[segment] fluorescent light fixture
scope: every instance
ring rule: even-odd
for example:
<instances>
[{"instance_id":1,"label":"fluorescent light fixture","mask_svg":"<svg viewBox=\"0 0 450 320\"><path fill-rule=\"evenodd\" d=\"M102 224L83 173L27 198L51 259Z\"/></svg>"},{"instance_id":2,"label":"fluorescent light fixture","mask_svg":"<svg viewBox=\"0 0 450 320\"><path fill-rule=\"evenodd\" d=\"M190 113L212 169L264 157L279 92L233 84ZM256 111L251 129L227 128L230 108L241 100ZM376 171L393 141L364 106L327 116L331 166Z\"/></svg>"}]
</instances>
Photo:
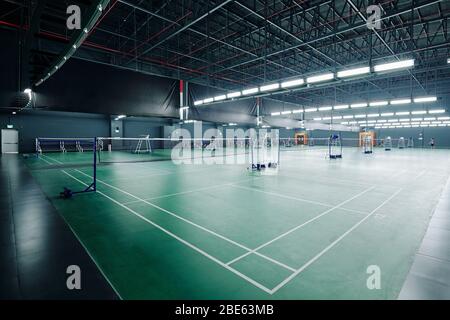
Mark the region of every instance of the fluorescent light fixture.
<instances>
[{"instance_id":1,"label":"fluorescent light fixture","mask_svg":"<svg viewBox=\"0 0 450 320\"><path fill-rule=\"evenodd\" d=\"M399 119L399 122L408 122L411 120L408 118L403 118Z\"/></svg>"},{"instance_id":2,"label":"fluorescent light fixture","mask_svg":"<svg viewBox=\"0 0 450 320\"><path fill-rule=\"evenodd\" d=\"M432 121L436 119L435 117L428 117L424 118L424 121Z\"/></svg>"},{"instance_id":3,"label":"fluorescent light fixture","mask_svg":"<svg viewBox=\"0 0 450 320\"><path fill-rule=\"evenodd\" d=\"M337 120L342 119L342 116L332 116L333 121L334 120Z\"/></svg>"},{"instance_id":4,"label":"fluorescent light fixture","mask_svg":"<svg viewBox=\"0 0 450 320\"><path fill-rule=\"evenodd\" d=\"M436 119L441 120L450 120L450 117L446 116L447 117L439 117Z\"/></svg>"},{"instance_id":5,"label":"fluorescent light fixture","mask_svg":"<svg viewBox=\"0 0 450 320\"><path fill-rule=\"evenodd\" d=\"M226 95L221 95L214 97L214 101L221 101L226 99Z\"/></svg>"},{"instance_id":6,"label":"fluorescent light fixture","mask_svg":"<svg viewBox=\"0 0 450 320\"><path fill-rule=\"evenodd\" d=\"M11 124L7 124L7 129L13 129L13 125Z\"/></svg>"},{"instance_id":7,"label":"fluorescent light fixture","mask_svg":"<svg viewBox=\"0 0 450 320\"><path fill-rule=\"evenodd\" d=\"M347 105L337 105L333 107L334 110L338 110L347 109L350 107Z\"/></svg>"},{"instance_id":8,"label":"fluorescent light fixture","mask_svg":"<svg viewBox=\"0 0 450 320\"><path fill-rule=\"evenodd\" d=\"M409 59L411 60L405 60L389 63L379 64L374 66L374 70L375 72L392 71L399 69L408 68L414 66L414 59Z\"/></svg>"},{"instance_id":9,"label":"fluorescent light fixture","mask_svg":"<svg viewBox=\"0 0 450 320\"><path fill-rule=\"evenodd\" d=\"M387 120L377 120L378 123L383 123L387 122Z\"/></svg>"},{"instance_id":10,"label":"fluorescent light fixture","mask_svg":"<svg viewBox=\"0 0 450 320\"><path fill-rule=\"evenodd\" d=\"M305 113L312 112L316 112L317 110L317 108L307 108L303 111L305 111Z\"/></svg>"},{"instance_id":11,"label":"fluorescent light fixture","mask_svg":"<svg viewBox=\"0 0 450 320\"><path fill-rule=\"evenodd\" d=\"M346 125L350 124L348 123L350 122L341 122L341 124Z\"/></svg>"},{"instance_id":12,"label":"fluorescent light fixture","mask_svg":"<svg viewBox=\"0 0 450 320\"><path fill-rule=\"evenodd\" d=\"M423 121L423 118L411 118L411 121Z\"/></svg>"},{"instance_id":13,"label":"fluorescent light fixture","mask_svg":"<svg viewBox=\"0 0 450 320\"><path fill-rule=\"evenodd\" d=\"M392 100L391 99L390 104L393 105L407 104L411 103L411 99L397 99L396 100Z\"/></svg>"},{"instance_id":14,"label":"fluorescent light fixture","mask_svg":"<svg viewBox=\"0 0 450 320\"><path fill-rule=\"evenodd\" d=\"M347 123L352 124L357 124L357 121L350 121Z\"/></svg>"},{"instance_id":15,"label":"fluorescent light fixture","mask_svg":"<svg viewBox=\"0 0 450 320\"><path fill-rule=\"evenodd\" d=\"M396 119L388 119L388 122L398 122L398 120Z\"/></svg>"},{"instance_id":16,"label":"fluorescent light fixture","mask_svg":"<svg viewBox=\"0 0 450 320\"><path fill-rule=\"evenodd\" d=\"M306 80L307 80L307 83L315 83L324 81L331 80L334 78L334 74L332 73L325 73L327 74L323 74L315 76L308 77Z\"/></svg>"},{"instance_id":17,"label":"fluorescent light fixture","mask_svg":"<svg viewBox=\"0 0 450 320\"><path fill-rule=\"evenodd\" d=\"M205 103L210 103L214 101L214 98L206 98L208 99L204 99L203 102L203 103L207 104Z\"/></svg>"},{"instance_id":18,"label":"fluorescent light fixture","mask_svg":"<svg viewBox=\"0 0 450 320\"><path fill-rule=\"evenodd\" d=\"M272 111L271 116L278 116L282 113L280 112L273 112Z\"/></svg>"},{"instance_id":19,"label":"fluorescent light fixture","mask_svg":"<svg viewBox=\"0 0 450 320\"><path fill-rule=\"evenodd\" d=\"M332 107L330 106L327 106L323 107L319 107L318 110L321 111L327 111L332 110Z\"/></svg>"},{"instance_id":20,"label":"fluorescent light fixture","mask_svg":"<svg viewBox=\"0 0 450 320\"><path fill-rule=\"evenodd\" d=\"M412 111L411 114L414 115L418 115L425 114L428 112L424 110L419 110L417 111Z\"/></svg>"},{"instance_id":21,"label":"fluorescent light fixture","mask_svg":"<svg viewBox=\"0 0 450 320\"><path fill-rule=\"evenodd\" d=\"M241 92L239 91L235 92L229 93L227 95L227 98L234 98L239 97L241 96Z\"/></svg>"},{"instance_id":22,"label":"fluorescent light fixture","mask_svg":"<svg viewBox=\"0 0 450 320\"><path fill-rule=\"evenodd\" d=\"M354 103L356 104L351 104L351 108L360 108L367 107L367 103Z\"/></svg>"},{"instance_id":23,"label":"fluorescent light fixture","mask_svg":"<svg viewBox=\"0 0 450 320\"><path fill-rule=\"evenodd\" d=\"M429 96L431 97L422 97L414 98L414 102L416 103L433 102L437 101L437 97L433 96Z\"/></svg>"},{"instance_id":24,"label":"fluorescent light fixture","mask_svg":"<svg viewBox=\"0 0 450 320\"><path fill-rule=\"evenodd\" d=\"M271 84L265 85L260 87L260 91L263 92L270 91L274 90L279 89L280 86L279 83L273 83L275 84Z\"/></svg>"},{"instance_id":25,"label":"fluorescent light fixture","mask_svg":"<svg viewBox=\"0 0 450 320\"><path fill-rule=\"evenodd\" d=\"M447 61L448 64L450 64L450 58L448 58Z\"/></svg>"},{"instance_id":26,"label":"fluorescent light fixture","mask_svg":"<svg viewBox=\"0 0 450 320\"><path fill-rule=\"evenodd\" d=\"M291 80L284 82L281 83L281 87L284 88L288 88L303 85L304 83L304 79L294 79L296 80Z\"/></svg>"},{"instance_id":27,"label":"fluorescent light fixture","mask_svg":"<svg viewBox=\"0 0 450 320\"><path fill-rule=\"evenodd\" d=\"M374 118L372 117L377 117L381 116L377 113L373 113L375 114L368 114L367 117Z\"/></svg>"},{"instance_id":28,"label":"fluorescent light fixture","mask_svg":"<svg viewBox=\"0 0 450 320\"><path fill-rule=\"evenodd\" d=\"M271 126L269 125L263 125L262 128L271 128Z\"/></svg>"},{"instance_id":29,"label":"fluorescent light fixture","mask_svg":"<svg viewBox=\"0 0 450 320\"><path fill-rule=\"evenodd\" d=\"M346 119L352 119L353 117L353 115L344 115L343 118Z\"/></svg>"},{"instance_id":30,"label":"fluorescent light fixture","mask_svg":"<svg viewBox=\"0 0 450 320\"><path fill-rule=\"evenodd\" d=\"M407 111L402 111L404 112L397 112L395 113L397 116L408 115L411 113Z\"/></svg>"},{"instance_id":31,"label":"fluorescent light fixture","mask_svg":"<svg viewBox=\"0 0 450 320\"><path fill-rule=\"evenodd\" d=\"M354 115L354 117L355 119L360 118L364 118L367 116L364 114L356 114L358 115Z\"/></svg>"},{"instance_id":32,"label":"fluorescent light fixture","mask_svg":"<svg viewBox=\"0 0 450 320\"><path fill-rule=\"evenodd\" d=\"M434 114L445 113L445 110L443 109L436 109L432 110L429 110L428 113L430 114Z\"/></svg>"},{"instance_id":33,"label":"fluorescent light fixture","mask_svg":"<svg viewBox=\"0 0 450 320\"><path fill-rule=\"evenodd\" d=\"M285 115L290 114L293 112L291 111L284 111L280 113L282 114L280 115Z\"/></svg>"},{"instance_id":34,"label":"fluorescent light fixture","mask_svg":"<svg viewBox=\"0 0 450 320\"><path fill-rule=\"evenodd\" d=\"M116 121L122 119L126 117L126 115L118 115L115 119Z\"/></svg>"},{"instance_id":35,"label":"fluorescent light fixture","mask_svg":"<svg viewBox=\"0 0 450 320\"><path fill-rule=\"evenodd\" d=\"M227 125L232 126L237 126L237 124L235 123L230 123Z\"/></svg>"},{"instance_id":36,"label":"fluorescent light fixture","mask_svg":"<svg viewBox=\"0 0 450 320\"><path fill-rule=\"evenodd\" d=\"M248 95L256 93L258 93L259 89L257 88L250 88L248 89L244 89L242 92L243 95Z\"/></svg>"},{"instance_id":37,"label":"fluorescent light fixture","mask_svg":"<svg viewBox=\"0 0 450 320\"><path fill-rule=\"evenodd\" d=\"M331 120L331 117L323 117L322 120Z\"/></svg>"},{"instance_id":38,"label":"fluorescent light fixture","mask_svg":"<svg viewBox=\"0 0 450 320\"><path fill-rule=\"evenodd\" d=\"M33 93L32 92L32 90L30 88L26 88L23 92L27 94Z\"/></svg>"},{"instance_id":39,"label":"fluorescent light fixture","mask_svg":"<svg viewBox=\"0 0 450 320\"><path fill-rule=\"evenodd\" d=\"M303 109L297 109L292 111L293 114L302 113L303 111Z\"/></svg>"},{"instance_id":40,"label":"fluorescent light fixture","mask_svg":"<svg viewBox=\"0 0 450 320\"><path fill-rule=\"evenodd\" d=\"M395 114L393 113L381 113L381 116L384 117L388 116L392 116Z\"/></svg>"},{"instance_id":41,"label":"fluorescent light fixture","mask_svg":"<svg viewBox=\"0 0 450 320\"><path fill-rule=\"evenodd\" d=\"M354 76L359 75L366 74L370 73L370 67L359 67L361 68L357 68L345 70L337 72L337 77L342 78Z\"/></svg>"},{"instance_id":42,"label":"fluorescent light fixture","mask_svg":"<svg viewBox=\"0 0 450 320\"><path fill-rule=\"evenodd\" d=\"M376 120L368 120L367 123L376 123Z\"/></svg>"},{"instance_id":43,"label":"fluorescent light fixture","mask_svg":"<svg viewBox=\"0 0 450 320\"><path fill-rule=\"evenodd\" d=\"M358 121L359 124L365 124L366 123L365 119L364 121Z\"/></svg>"},{"instance_id":44,"label":"fluorescent light fixture","mask_svg":"<svg viewBox=\"0 0 450 320\"><path fill-rule=\"evenodd\" d=\"M371 102L370 101L369 106L373 107L372 106L376 107L374 106L384 106L388 105L388 101L373 101L375 102Z\"/></svg>"},{"instance_id":45,"label":"fluorescent light fixture","mask_svg":"<svg viewBox=\"0 0 450 320\"><path fill-rule=\"evenodd\" d=\"M16 115L16 111L14 111L13 110L12 115Z\"/></svg>"},{"instance_id":46,"label":"fluorescent light fixture","mask_svg":"<svg viewBox=\"0 0 450 320\"><path fill-rule=\"evenodd\" d=\"M203 100L197 100L199 101L194 101L194 105L197 106L198 105L202 105L204 103Z\"/></svg>"},{"instance_id":47,"label":"fluorescent light fixture","mask_svg":"<svg viewBox=\"0 0 450 320\"><path fill-rule=\"evenodd\" d=\"M320 121L323 119L319 117L317 118L313 118L314 121Z\"/></svg>"}]
</instances>

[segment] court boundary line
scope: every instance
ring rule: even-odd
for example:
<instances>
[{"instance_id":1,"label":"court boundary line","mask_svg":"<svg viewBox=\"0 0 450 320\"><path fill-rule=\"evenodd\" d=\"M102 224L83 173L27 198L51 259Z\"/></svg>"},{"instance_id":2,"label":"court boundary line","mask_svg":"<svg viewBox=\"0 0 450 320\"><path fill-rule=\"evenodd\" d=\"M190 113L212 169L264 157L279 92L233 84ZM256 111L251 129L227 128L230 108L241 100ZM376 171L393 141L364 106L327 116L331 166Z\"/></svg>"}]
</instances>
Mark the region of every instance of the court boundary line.
<instances>
[{"instance_id":1,"label":"court boundary line","mask_svg":"<svg viewBox=\"0 0 450 320\"><path fill-rule=\"evenodd\" d=\"M178 236L166 229L149 219L143 216L137 212L130 208L124 205L113 198L98 190L96 192L105 197L128 211L137 217L150 224L156 228L177 240L183 244L197 252L231 272L245 280L251 284L265 292L270 294L271 290L258 282L235 269L227 265L223 262L194 245ZM73 179L86 186L87 184L72 175L63 170L60 171Z\"/></svg>"},{"instance_id":2,"label":"court boundary line","mask_svg":"<svg viewBox=\"0 0 450 320\"><path fill-rule=\"evenodd\" d=\"M154 208L178 219L195 227L213 235L242 249L246 251L251 251L252 249L229 238L209 229L198 224L190 220L150 202L130 193L119 188L115 186L109 184L97 178L97 182L100 182L108 187L123 193L140 201ZM263 258L288 270L293 271L297 269L291 267L280 262L263 254L258 253L257 255ZM74 170L87 177L92 178L91 176L79 170L76 169ZM120 203L124 205L126 204Z\"/></svg>"},{"instance_id":3,"label":"court boundary line","mask_svg":"<svg viewBox=\"0 0 450 320\"><path fill-rule=\"evenodd\" d=\"M334 241L322 250L315 256L298 269L292 274L285 279L272 289L270 295L274 294L302 272L331 249L338 243L359 226L368 219L391 200L395 197L401 192L402 192L404 188L399 188L397 191L377 207L370 213L365 217L359 221L350 228Z\"/></svg>"},{"instance_id":4,"label":"court boundary line","mask_svg":"<svg viewBox=\"0 0 450 320\"><path fill-rule=\"evenodd\" d=\"M198 192L215 188L218 188L228 186L234 183L239 183L251 180L253 179L249 178L248 179L244 179L240 180L237 182L230 182L222 184L219 184L207 187L198 188L189 190L190 191L185 191L157 196L143 199L147 201L159 199L175 196L188 194L196 192ZM134 200L132 201L122 203L126 205L140 202L143 200ZM260 177L254 176L251 178L258 178Z\"/></svg>"},{"instance_id":5,"label":"court boundary line","mask_svg":"<svg viewBox=\"0 0 450 320\"><path fill-rule=\"evenodd\" d=\"M93 255L88 249L87 247L78 235L76 231L74 229L68 222L65 217L61 214L60 215L61 217L65 223L69 228L75 237L84 249L95 265L107 282L111 287L115 293L116 293L120 300L123 300L123 298L112 282L106 275L106 274L100 266L100 265L96 260ZM51 165L52 163L45 159L41 159Z\"/></svg>"},{"instance_id":6,"label":"court boundary line","mask_svg":"<svg viewBox=\"0 0 450 320\"><path fill-rule=\"evenodd\" d=\"M209 229L198 224L190 220L180 216L170 211L130 193L119 188L115 186L109 184L97 178L97 182L101 183L112 189L116 190L123 193L144 203L154 208L178 219L195 227L234 245L246 251L251 251L252 249L229 238ZM282 263L263 254L257 253L257 255L292 272L296 269ZM91 178L93 177L77 169L72 169L77 172L87 177ZM58 163L60 161L50 158ZM118 203L124 204L116 200Z\"/></svg>"},{"instance_id":7,"label":"court boundary line","mask_svg":"<svg viewBox=\"0 0 450 320\"><path fill-rule=\"evenodd\" d=\"M312 200L309 200L282 194L271 191L265 191L254 188L239 185L236 183L234 183L229 186L236 188L262 193L270 195L277 197L296 201L309 203L319 205L330 208L332 208L336 205L330 204L328 204ZM370 212L367 212L356 210L344 208L338 208L342 210L365 215L369 213Z\"/></svg>"},{"instance_id":8,"label":"court boundary line","mask_svg":"<svg viewBox=\"0 0 450 320\"><path fill-rule=\"evenodd\" d=\"M352 197L340 203L333 207L328 209L325 211L301 224L294 227L282 234L260 245L251 251L244 254L226 263L230 265L238 261L251 254L257 254L257 251L276 241L301 228L308 224L313 222L323 216L324 216L337 209L341 206L374 189L376 186L371 186L373 187L368 188Z\"/></svg>"}]
</instances>

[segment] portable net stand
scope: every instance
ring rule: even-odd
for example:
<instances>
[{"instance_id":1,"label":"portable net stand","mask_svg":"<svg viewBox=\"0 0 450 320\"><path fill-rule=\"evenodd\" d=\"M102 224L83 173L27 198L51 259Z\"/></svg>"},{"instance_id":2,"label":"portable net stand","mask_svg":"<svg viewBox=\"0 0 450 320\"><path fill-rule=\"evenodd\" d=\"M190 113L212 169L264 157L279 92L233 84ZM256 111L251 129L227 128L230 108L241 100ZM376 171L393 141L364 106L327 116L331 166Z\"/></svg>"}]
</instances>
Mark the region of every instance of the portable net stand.
<instances>
[{"instance_id":1,"label":"portable net stand","mask_svg":"<svg viewBox=\"0 0 450 320\"><path fill-rule=\"evenodd\" d=\"M66 169L74 167L80 168L82 167L91 166L92 170L92 176L88 175L92 178L92 182L86 185L85 189L74 191L66 185L60 193L61 198L70 198L74 195L83 193L94 192L96 191L97 152L98 142L96 138L36 138L35 142L36 156L46 162L49 168ZM70 152L83 154L68 161L68 157ZM63 170L69 177L71 175L66 172L68 171ZM59 157L53 157L59 153ZM80 183L76 182L77 188Z\"/></svg>"},{"instance_id":2,"label":"portable net stand","mask_svg":"<svg viewBox=\"0 0 450 320\"><path fill-rule=\"evenodd\" d=\"M331 159L338 159L342 158L342 140L340 135L338 134L332 134L328 139L328 158Z\"/></svg>"},{"instance_id":3,"label":"portable net stand","mask_svg":"<svg viewBox=\"0 0 450 320\"><path fill-rule=\"evenodd\" d=\"M250 139L251 148L250 157L250 164L249 169L253 171L266 171L269 169L277 169L279 165L280 153L280 142L279 135L278 131L272 131L268 133L258 133Z\"/></svg>"},{"instance_id":4,"label":"portable net stand","mask_svg":"<svg viewBox=\"0 0 450 320\"><path fill-rule=\"evenodd\" d=\"M409 148L413 148L414 146L414 140L411 136L409 139L408 137L407 143L407 147Z\"/></svg>"},{"instance_id":5,"label":"portable net stand","mask_svg":"<svg viewBox=\"0 0 450 320\"><path fill-rule=\"evenodd\" d=\"M390 136L389 136L385 138L384 143L384 147L385 151L391 151L392 147L392 140Z\"/></svg>"},{"instance_id":6,"label":"portable net stand","mask_svg":"<svg viewBox=\"0 0 450 320\"><path fill-rule=\"evenodd\" d=\"M398 141L398 149L404 149L405 147L405 141L404 137L400 137Z\"/></svg>"},{"instance_id":7,"label":"portable net stand","mask_svg":"<svg viewBox=\"0 0 450 320\"><path fill-rule=\"evenodd\" d=\"M373 141L372 137L368 136L365 136L363 140L363 146L364 154L372 154L373 152Z\"/></svg>"}]
</instances>

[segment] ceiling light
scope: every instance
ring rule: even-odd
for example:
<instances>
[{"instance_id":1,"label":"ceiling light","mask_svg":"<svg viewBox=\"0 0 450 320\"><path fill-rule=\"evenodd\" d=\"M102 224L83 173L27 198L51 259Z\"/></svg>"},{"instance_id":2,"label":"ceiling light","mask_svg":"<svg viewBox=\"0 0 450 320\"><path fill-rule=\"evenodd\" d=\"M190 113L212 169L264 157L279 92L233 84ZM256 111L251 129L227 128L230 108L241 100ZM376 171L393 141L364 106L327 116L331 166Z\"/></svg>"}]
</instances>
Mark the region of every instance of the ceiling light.
<instances>
[{"instance_id":1,"label":"ceiling light","mask_svg":"<svg viewBox=\"0 0 450 320\"><path fill-rule=\"evenodd\" d=\"M381 116L384 117L388 116L392 116L395 114L393 113L381 113Z\"/></svg>"},{"instance_id":2,"label":"ceiling light","mask_svg":"<svg viewBox=\"0 0 450 320\"><path fill-rule=\"evenodd\" d=\"M319 107L318 110L321 111L327 111L332 110L332 107L330 106L327 106L323 107Z\"/></svg>"},{"instance_id":3,"label":"ceiling light","mask_svg":"<svg viewBox=\"0 0 450 320\"><path fill-rule=\"evenodd\" d=\"M273 112L272 111L271 116L278 116L282 113L280 112Z\"/></svg>"},{"instance_id":4,"label":"ceiling light","mask_svg":"<svg viewBox=\"0 0 450 320\"><path fill-rule=\"evenodd\" d=\"M370 101L369 106L384 106L388 105L388 101L373 101L375 102L371 102Z\"/></svg>"},{"instance_id":5,"label":"ceiling light","mask_svg":"<svg viewBox=\"0 0 450 320\"><path fill-rule=\"evenodd\" d=\"M391 100L390 103L392 105L407 104L411 103L411 99L397 99L395 100Z\"/></svg>"},{"instance_id":6,"label":"ceiling light","mask_svg":"<svg viewBox=\"0 0 450 320\"><path fill-rule=\"evenodd\" d=\"M375 114L368 114L367 117L371 117L371 118L375 117L379 117L380 115L377 113L373 113Z\"/></svg>"},{"instance_id":7,"label":"ceiling light","mask_svg":"<svg viewBox=\"0 0 450 320\"><path fill-rule=\"evenodd\" d=\"M414 115L426 114L427 112L424 110L419 110L417 111L412 111L411 114Z\"/></svg>"},{"instance_id":8,"label":"ceiling light","mask_svg":"<svg viewBox=\"0 0 450 320\"><path fill-rule=\"evenodd\" d=\"M434 114L445 113L445 110L443 109L436 109L432 110L429 110L428 113L430 114Z\"/></svg>"},{"instance_id":9,"label":"ceiling light","mask_svg":"<svg viewBox=\"0 0 450 320\"><path fill-rule=\"evenodd\" d=\"M337 105L333 107L335 111L336 110L348 109L348 107L350 106L346 105Z\"/></svg>"},{"instance_id":10,"label":"ceiling light","mask_svg":"<svg viewBox=\"0 0 450 320\"><path fill-rule=\"evenodd\" d=\"M226 95L221 95L214 97L214 101L221 101L226 99Z\"/></svg>"},{"instance_id":11,"label":"ceiling light","mask_svg":"<svg viewBox=\"0 0 450 320\"><path fill-rule=\"evenodd\" d=\"M265 85L260 87L260 91L262 92L275 90L279 88L280 87L279 83L273 83L275 84L271 84Z\"/></svg>"},{"instance_id":12,"label":"ceiling light","mask_svg":"<svg viewBox=\"0 0 450 320\"><path fill-rule=\"evenodd\" d=\"M350 77L353 76L365 74L370 73L370 67L359 67L361 68L357 68L345 70L337 72L337 76L340 78Z\"/></svg>"},{"instance_id":13,"label":"ceiling light","mask_svg":"<svg viewBox=\"0 0 450 320\"><path fill-rule=\"evenodd\" d=\"M203 104L203 100L196 100L198 101L194 101L194 105L197 106L198 105L202 105Z\"/></svg>"},{"instance_id":14,"label":"ceiling light","mask_svg":"<svg viewBox=\"0 0 450 320\"><path fill-rule=\"evenodd\" d=\"M317 118L313 118L314 121L320 121L323 119L319 117Z\"/></svg>"},{"instance_id":15,"label":"ceiling light","mask_svg":"<svg viewBox=\"0 0 450 320\"><path fill-rule=\"evenodd\" d=\"M206 98L208 99L204 99L203 102L203 103L207 104L205 103L210 103L214 101L214 98Z\"/></svg>"},{"instance_id":16,"label":"ceiling light","mask_svg":"<svg viewBox=\"0 0 450 320\"><path fill-rule=\"evenodd\" d=\"M405 60L389 63L379 64L374 66L374 70L375 72L392 71L398 69L408 68L414 66L414 59L409 59L411 60Z\"/></svg>"},{"instance_id":17,"label":"ceiling light","mask_svg":"<svg viewBox=\"0 0 450 320\"><path fill-rule=\"evenodd\" d=\"M360 108L367 107L367 103L354 103L356 104L351 104L351 108Z\"/></svg>"},{"instance_id":18,"label":"ceiling light","mask_svg":"<svg viewBox=\"0 0 450 320\"><path fill-rule=\"evenodd\" d=\"M297 109L292 111L293 114L301 113L304 111L301 109Z\"/></svg>"},{"instance_id":19,"label":"ceiling light","mask_svg":"<svg viewBox=\"0 0 450 320\"><path fill-rule=\"evenodd\" d=\"M242 91L243 96L244 95L248 95L253 94L258 92L260 90L257 88L248 88L250 89L246 89Z\"/></svg>"},{"instance_id":20,"label":"ceiling light","mask_svg":"<svg viewBox=\"0 0 450 320\"><path fill-rule=\"evenodd\" d=\"M305 113L312 112L316 112L317 110L317 108L307 108L303 111L305 111Z\"/></svg>"},{"instance_id":21,"label":"ceiling light","mask_svg":"<svg viewBox=\"0 0 450 320\"><path fill-rule=\"evenodd\" d=\"M304 79L294 79L296 80L291 80L281 83L281 87L284 88L288 88L303 85L304 83Z\"/></svg>"},{"instance_id":22,"label":"ceiling light","mask_svg":"<svg viewBox=\"0 0 450 320\"><path fill-rule=\"evenodd\" d=\"M346 119L352 119L353 117L353 115L344 115L343 118Z\"/></svg>"},{"instance_id":23,"label":"ceiling light","mask_svg":"<svg viewBox=\"0 0 450 320\"><path fill-rule=\"evenodd\" d=\"M364 114L357 114L359 115L354 115L354 118L364 118L367 116Z\"/></svg>"},{"instance_id":24,"label":"ceiling light","mask_svg":"<svg viewBox=\"0 0 450 320\"><path fill-rule=\"evenodd\" d=\"M332 73L325 73L327 74L323 74L315 76L308 77L306 80L307 80L307 83L315 83L324 81L331 80L334 78L334 74Z\"/></svg>"},{"instance_id":25,"label":"ceiling light","mask_svg":"<svg viewBox=\"0 0 450 320\"><path fill-rule=\"evenodd\" d=\"M411 113L407 111L403 111L405 112L396 112L396 114L397 116L408 115Z\"/></svg>"},{"instance_id":26,"label":"ceiling light","mask_svg":"<svg viewBox=\"0 0 450 320\"><path fill-rule=\"evenodd\" d=\"M237 126L237 124L235 123L230 123L227 125L232 126Z\"/></svg>"},{"instance_id":27,"label":"ceiling light","mask_svg":"<svg viewBox=\"0 0 450 320\"><path fill-rule=\"evenodd\" d=\"M229 93L227 95L228 98L235 98L241 96L241 92L239 91L235 92Z\"/></svg>"},{"instance_id":28,"label":"ceiling light","mask_svg":"<svg viewBox=\"0 0 450 320\"><path fill-rule=\"evenodd\" d=\"M437 97L433 96L429 96L431 97L424 97L414 98L414 102L417 103L432 102L437 101Z\"/></svg>"},{"instance_id":29,"label":"ceiling light","mask_svg":"<svg viewBox=\"0 0 450 320\"><path fill-rule=\"evenodd\" d=\"M284 111L280 113L283 115L291 114L293 112L291 111Z\"/></svg>"}]
</instances>

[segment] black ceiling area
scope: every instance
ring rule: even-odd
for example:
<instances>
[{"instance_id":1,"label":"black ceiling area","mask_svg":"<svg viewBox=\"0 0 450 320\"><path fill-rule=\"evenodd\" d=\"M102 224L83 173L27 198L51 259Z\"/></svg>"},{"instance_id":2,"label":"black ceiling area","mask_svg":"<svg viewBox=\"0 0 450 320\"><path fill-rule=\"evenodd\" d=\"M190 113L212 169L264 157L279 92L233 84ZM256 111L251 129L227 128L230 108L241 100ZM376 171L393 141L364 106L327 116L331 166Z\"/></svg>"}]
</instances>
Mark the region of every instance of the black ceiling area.
<instances>
[{"instance_id":1,"label":"black ceiling area","mask_svg":"<svg viewBox=\"0 0 450 320\"><path fill-rule=\"evenodd\" d=\"M37 92L51 78L39 83L70 44L70 40L83 30L68 30L66 26L67 6L73 4L79 5L84 16L91 16L101 2L106 4L92 29L88 31L86 38L70 59L80 59L118 68L173 79L181 79L198 86L226 92L267 83L359 66L408 59L415 59L414 69L330 83L271 94L268 100L301 105L348 102L350 94L354 99L396 98L400 95L419 96L432 94L448 105L450 90L450 64L446 61L450 55L449 23L450 19L450 0L385 0L379 1L357 0L226 0L222 1L184 0L147 1L141 0L113 0L107 1L81 0L71 1L51 0L33 1L1 0L0 28L15 30L23 35L22 59L28 61L28 67L22 69L22 87L33 86ZM372 30L367 27L367 7L374 4L381 8L381 28ZM198 98L203 99L202 93L196 92Z\"/></svg>"}]
</instances>

